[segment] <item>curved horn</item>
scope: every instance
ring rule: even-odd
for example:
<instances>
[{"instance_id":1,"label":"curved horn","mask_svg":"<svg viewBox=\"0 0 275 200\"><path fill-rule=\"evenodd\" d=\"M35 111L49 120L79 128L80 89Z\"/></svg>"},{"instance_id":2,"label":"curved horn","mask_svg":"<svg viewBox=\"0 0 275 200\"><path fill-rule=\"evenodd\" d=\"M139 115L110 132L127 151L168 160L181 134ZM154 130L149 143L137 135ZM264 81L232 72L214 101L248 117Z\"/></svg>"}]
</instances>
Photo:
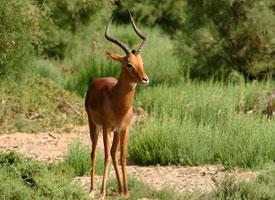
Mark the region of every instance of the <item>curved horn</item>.
<instances>
[{"instance_id":1,"label":"curved horn","mask_svg":"<svg viewBox=\"0 0 275 200\"><path fill-rule=\"evenodd\" d=\"M120 41L114 38L109 35L109 29L112 21L114 17L114 13L110 18L107 24L105 32L105 38L110 41L116 44L122 48L128 56L131 52L130 49L126 46L128 45L126 45Z\"/></svg>"},{"instance_id":2,"label":"curved horn","mask_svg":"<svg viewBox=\"0 0 275 200\"><path fill-rule=\"evenodd\" d=\"M147 38L144 33L141 32L137 27L132 16L132 15L129 10L128 11L131 21L133 28L138 36L143 40L138 49L137 52L140 53L143 49L147 41Z\"/></svg>"}]
</instances>

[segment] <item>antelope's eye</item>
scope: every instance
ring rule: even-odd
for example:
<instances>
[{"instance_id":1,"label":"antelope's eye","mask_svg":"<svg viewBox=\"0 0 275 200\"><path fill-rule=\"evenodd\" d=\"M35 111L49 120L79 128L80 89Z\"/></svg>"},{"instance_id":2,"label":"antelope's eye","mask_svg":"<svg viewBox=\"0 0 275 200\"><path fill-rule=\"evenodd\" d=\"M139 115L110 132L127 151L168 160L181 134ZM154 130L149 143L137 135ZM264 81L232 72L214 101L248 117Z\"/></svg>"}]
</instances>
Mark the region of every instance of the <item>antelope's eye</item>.
<instances>
[{"instance_id":1,"label":"antelope's eye","mask_svg":"<svg viewBox=\"0 0 275 200\"><path fill-rule=\"evenodd\" d=\"M132 68L134 68L133 64L129 63L127 63L127 67Z\"/></svg>"}]
</instances>

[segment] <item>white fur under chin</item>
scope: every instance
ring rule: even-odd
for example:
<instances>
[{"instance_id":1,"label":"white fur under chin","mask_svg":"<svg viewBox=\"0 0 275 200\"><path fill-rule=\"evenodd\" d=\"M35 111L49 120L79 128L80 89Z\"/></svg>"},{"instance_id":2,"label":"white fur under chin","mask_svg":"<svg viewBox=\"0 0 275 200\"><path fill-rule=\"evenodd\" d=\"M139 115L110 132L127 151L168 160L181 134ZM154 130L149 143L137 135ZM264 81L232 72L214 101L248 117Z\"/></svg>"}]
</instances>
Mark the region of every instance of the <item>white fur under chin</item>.
<instances>
[{"instance_id":1,"label":"white fur under chin","mask_svg":"<svg viewBox=\"0 0 275 200\"><path fill-rule=\"evenodd\" d=\"M130 83L131 88L134 89L136 88L137 83Z\"/></svg>"}]
</instances>

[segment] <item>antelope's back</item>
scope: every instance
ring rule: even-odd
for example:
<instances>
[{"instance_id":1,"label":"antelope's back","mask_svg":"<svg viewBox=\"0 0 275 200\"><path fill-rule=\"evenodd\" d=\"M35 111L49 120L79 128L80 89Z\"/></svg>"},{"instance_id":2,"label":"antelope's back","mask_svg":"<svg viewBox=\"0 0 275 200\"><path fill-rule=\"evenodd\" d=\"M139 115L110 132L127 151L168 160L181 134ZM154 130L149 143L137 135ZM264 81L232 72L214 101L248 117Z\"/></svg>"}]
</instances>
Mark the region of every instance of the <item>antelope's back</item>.
<instances>
[{"instance_id":1,"label":"antelope's back","mask_svg":"<svg viewBox=\"0 0 275 200\"><path fill-rule=\"evenodd\" d=\"M106 77L104 78L97 78L92 81L91 82L87 91L85 101L85 106L87 111L88 108L93 109L95 109L100 107L102 102L103 102L104 95L114 87L112 86L116 85L117 81L115 78L110 77Z\"/></svg>"}]
</instances>

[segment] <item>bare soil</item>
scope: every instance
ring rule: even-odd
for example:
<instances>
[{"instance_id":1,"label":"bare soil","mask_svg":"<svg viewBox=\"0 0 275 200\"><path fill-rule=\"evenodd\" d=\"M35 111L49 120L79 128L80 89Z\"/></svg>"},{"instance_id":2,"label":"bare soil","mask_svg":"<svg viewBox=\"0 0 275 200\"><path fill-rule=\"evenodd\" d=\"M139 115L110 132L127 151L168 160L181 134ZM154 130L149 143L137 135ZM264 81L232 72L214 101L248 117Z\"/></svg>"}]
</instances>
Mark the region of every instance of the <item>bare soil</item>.
<instances>
[{"instance_id":1,"label":"bare soil","mask_svg":"<svg viewBox=\"0 0 275 200\"><path fill-rule=\"evenodd\" d=\"M192 191L197 190L210 191L223 180L226 174L231 175L235 175L238 179L248 180L256 176L259 172L247 171L237 168L229 170L224 170L223 166L217 165L189 166L147 166L127 165L127 171L128 175L132 176L158 190L164 188L172 188L178 191ZM15 133L0 136L0 151L6 152L13 151L21 153L28 157L45 162L50 163L55 161L62 160L68 149L69 145L77 139L85 144L90 144L89 132L87 126L83 127L76 127L67 133L46 132L40 133ZM84 186L88 191L90 184L90 177L76 177L75 181ZM99 144L99 148L103 148L102 136L100 137ZM110 177L115 177L113 168L111 168ZM100 185L101 177L97 176L96 179L98 183L97 185Z\"/></svg>"}]
</instances>

